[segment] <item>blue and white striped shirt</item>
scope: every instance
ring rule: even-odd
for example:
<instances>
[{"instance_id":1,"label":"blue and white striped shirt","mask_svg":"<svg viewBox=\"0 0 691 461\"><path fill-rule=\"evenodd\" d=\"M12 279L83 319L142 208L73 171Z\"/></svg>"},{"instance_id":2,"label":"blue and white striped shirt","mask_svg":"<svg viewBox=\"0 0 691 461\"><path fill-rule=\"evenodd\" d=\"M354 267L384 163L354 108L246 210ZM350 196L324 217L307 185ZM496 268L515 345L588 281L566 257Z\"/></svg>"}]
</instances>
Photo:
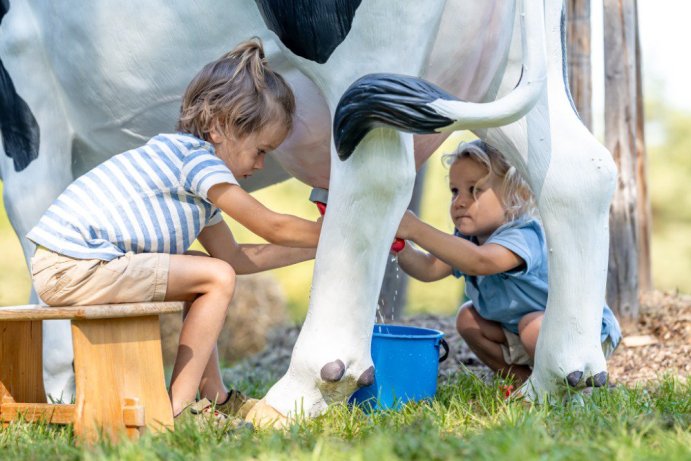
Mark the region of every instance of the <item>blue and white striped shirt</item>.
<instances>
[{"instance_id":1,"label":"blue and white striped shirt","mask_svg":"<svg viewBox=\"0 0 691 461\"><path fill-rule=\"evenodd\" d=\"M222 220L221 211L207 200L209 188L220 183L238 184L231 171L215 154L211 144L190 135L179 133L155 135L146 145L117 155L93 169L73 182L51 205L34 228L27 235L28 239L52 251L77 259L93 259L112 260L128 252L181 254L186 251L204 227L218 223Z\"/></svg>"}]
</instances>

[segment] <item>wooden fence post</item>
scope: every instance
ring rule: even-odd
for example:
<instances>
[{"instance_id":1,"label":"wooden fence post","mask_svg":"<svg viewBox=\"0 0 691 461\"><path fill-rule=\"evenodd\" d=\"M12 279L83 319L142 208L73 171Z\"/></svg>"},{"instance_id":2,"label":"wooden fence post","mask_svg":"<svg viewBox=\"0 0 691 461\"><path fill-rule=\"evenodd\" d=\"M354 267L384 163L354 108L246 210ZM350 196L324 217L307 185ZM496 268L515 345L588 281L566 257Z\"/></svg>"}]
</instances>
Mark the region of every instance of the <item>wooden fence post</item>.
<instances>
[{"instance_id":1,"label":"wooden fence post","mask_svg":"<svg viewBox=\"0 0 691 461\"><path fill-rule=\"evenodd\" d=\"M636 121L637 125L636 136L636 166L638 193L637 209L639 226L638 231L638 268L639 292L645 292L653 289L652 274L651 241L651 235L652 213L648 187L647 157L644 126L645 121L642 74L641 76L642 64L639 29L638 24L638 10L636 1L635 6L636 28L635 34L636 38L635 44L636 50Z\"/></svg>"},{"instance_id":2,"label":"wooden fence post","mask_svg":"<svg viewBox=\"0 0 691 461\"><path fill-rule=\"evenodd\" d=\"M638 265L640 229L639 221L636 146L639 126L638 115L636 32L637 28L636 0L604 0L605 100L605 144L612 154L618 167L619 175L610 213L610 252L607 287L607 301L620 318L627 321L636 320L639 310L639 274Z\"/></svg>"},{"instance_id":3,"label":"wooden fence post","mask_svg":"<svg viewBox=\"0 0 691 461\"><path fill-rule=\"evenodd\" d=\"M592 132L592 78L591 55L591 24L590 20L591 14L590 0L569 0L567 14L567 52L568 76L571 95L580 117L586 127Z\"/></svg>"}]
</instances>

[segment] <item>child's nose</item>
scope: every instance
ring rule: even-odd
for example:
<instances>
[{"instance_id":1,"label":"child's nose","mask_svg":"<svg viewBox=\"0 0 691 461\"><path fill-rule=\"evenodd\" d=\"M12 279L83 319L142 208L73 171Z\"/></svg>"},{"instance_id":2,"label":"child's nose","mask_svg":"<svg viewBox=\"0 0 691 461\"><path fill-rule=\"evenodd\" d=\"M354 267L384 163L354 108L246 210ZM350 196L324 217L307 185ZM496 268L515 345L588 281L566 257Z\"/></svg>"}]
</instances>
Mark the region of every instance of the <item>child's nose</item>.
<instances>
[{"instance_id":1,"label":"child's nose","mask_svg":"<svg viewBox=\"0 0 691 461\"><path fill-rule=\"evenodd\" d=\"M265 160L264 161L264 156L260 156L255 163L254 168L257 169L263 169Z\"/></svg>"},{"instance_id":2,"label":"child's nose","mask_svg":"<svg viewBox=\"0 0 691 461\"><path fill-rule=\"evenodd\" d=\"M466 197L465 199L462 194L458 194L454 199L453 201L453 205L458 208L466 207L467 203Z\"/></svg>"}]
</instances>

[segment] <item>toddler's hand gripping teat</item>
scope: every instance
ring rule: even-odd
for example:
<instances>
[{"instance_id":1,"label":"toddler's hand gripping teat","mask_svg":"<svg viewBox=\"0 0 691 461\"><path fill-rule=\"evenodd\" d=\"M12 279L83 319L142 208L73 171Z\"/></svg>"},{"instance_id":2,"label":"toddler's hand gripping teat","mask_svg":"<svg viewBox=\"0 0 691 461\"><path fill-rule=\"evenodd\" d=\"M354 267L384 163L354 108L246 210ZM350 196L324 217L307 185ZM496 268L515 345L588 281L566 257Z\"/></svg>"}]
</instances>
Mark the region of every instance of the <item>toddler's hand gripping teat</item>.
<instances>
[{"instance_id":1,"label":"toddler's hand gripping teat","mask_svg":"<svg viewBox=\"0 0 691 461\"><path fill-rule=\"evenodd\" d=\"M325 213L328 200L328 190L321 188L313 188L309 198L317 207L322 217ZM390 251L395 254L401 251L405 246L405 241L399 238L395 238L394 242L392 243Z\"/></svg>"}]
</instances>

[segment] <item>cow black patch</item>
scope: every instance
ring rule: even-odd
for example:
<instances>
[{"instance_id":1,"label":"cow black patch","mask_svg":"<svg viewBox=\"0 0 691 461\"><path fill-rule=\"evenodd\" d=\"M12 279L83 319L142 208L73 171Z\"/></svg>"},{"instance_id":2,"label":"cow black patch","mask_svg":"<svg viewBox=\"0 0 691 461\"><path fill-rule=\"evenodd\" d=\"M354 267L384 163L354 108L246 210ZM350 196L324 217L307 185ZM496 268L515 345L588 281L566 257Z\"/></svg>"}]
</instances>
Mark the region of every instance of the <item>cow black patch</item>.
<instances>
[{"instance_id":1,"label":"cow black patch","mask_svg":"<svg viewBox=\"0 0 691 461\"><path fill-rule=\"evenodd\" d=\"M30 109L23 99L17 93L11 79L0 58L0 130L6 155L13 159L15 171L22 171L34 160L38 157L40 137L39 127ZM0 23L9 9L9 4L8 0L1 0L0 5Z\"/></svg>"},{"instance_id":2,"label":"cow black patch","mask_svg":"<svg viewBox=\"0 0 691 461\"><path fill-rule=\"evenodd\" d=\"M349 33L355 12L362 0L255 0L261 14L268 28L277 34L283 44L295 54L302 57L321 64L325 63L336 48L345 38Z\"/></svg>"},{"instance_id":3,"label":"cow black patch","mask_svg":"<svg viewBox=\"0 0 691 461\"><path fill-rule=\"evenodd\" d=\"M454 120L438 113L428 104L438 99L452 100L457 101L458 99L435 85L422 79L410 76L378 73L366 75L354 82L342 96L335 111L333 129L335 144L340 160L348 159L357 145L371 129L377 126L389 126L407 132L421 134L435 133L440 128L450 125Z\"/></svg>"}]
</instances>

